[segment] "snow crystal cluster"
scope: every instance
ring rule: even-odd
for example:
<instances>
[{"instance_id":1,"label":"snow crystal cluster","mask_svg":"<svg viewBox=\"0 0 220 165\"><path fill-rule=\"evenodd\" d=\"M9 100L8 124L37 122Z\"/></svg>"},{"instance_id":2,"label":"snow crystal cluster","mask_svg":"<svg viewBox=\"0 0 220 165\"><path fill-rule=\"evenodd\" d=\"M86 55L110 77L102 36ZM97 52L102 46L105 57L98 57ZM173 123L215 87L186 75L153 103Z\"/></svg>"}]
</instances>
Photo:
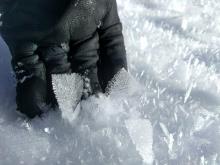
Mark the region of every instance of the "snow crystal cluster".
<instances>
[{"instance_id":1,"label":"snow crystal cluster","mask_svg":"<svg viewBox=\"0 0 220 165\"><path fill-rule=\"evenodd\" d=\"M150 120L153 126L154 137L153 150L155 157L154 163L160 165L164 164L173 165L196 165L200 164L215 165L220 164L220 110L219 112L220 98L219 90L220 84L219 74L220 50L220 41L219 14L220 2L215 0L138 0L127 0L123 1L119 1L120 13L124 27L124 31L128 54L130 71L135 78L144 86L143 90L143 94L138 108L144 116Z\"/></svg>"},{"instance_id":2,"label":"snow crystal cluster","mask_svg":"<svg viewBox=\"0 0 220 165\"><path fill-rule=\"evenodd\" d=\"M94 165L146 165L150 164L161 165L220 165L220 79L219 75L220 69L220 1L215 0L117 0L120 16L123 24L125 41L128 57L129 71L134 78L128 76L123 71L117 75L109 88L109 97L91 98L86 101L81 102L81 111L75 122L66 122L59 111L48 112L42 119L37 118L31 121L27 121L15 113L15 85L10 66L10 56L5 44L1 39L0 74L0 164L9 165L13 164L50 165Z\"/></svg>"}]
</instances>

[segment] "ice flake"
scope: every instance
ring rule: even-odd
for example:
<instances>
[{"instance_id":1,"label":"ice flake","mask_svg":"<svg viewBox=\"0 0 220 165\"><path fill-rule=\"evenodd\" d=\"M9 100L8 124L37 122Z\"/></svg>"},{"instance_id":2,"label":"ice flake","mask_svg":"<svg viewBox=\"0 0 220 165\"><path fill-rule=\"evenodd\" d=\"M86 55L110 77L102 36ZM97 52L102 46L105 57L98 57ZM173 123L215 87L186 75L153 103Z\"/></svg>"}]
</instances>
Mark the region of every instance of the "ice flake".
<instances>
[{"instance_id":1,"label":"ice flake","mask_svg":"<svg viewBox=\"0 0 220 165\"><path fill-rule=\"evenodd\" d=\"M168 140L170 135L170 134L167 128L164 123L159 123L160 126L164 134L167 138Z\"/></svg>"},{"instance_id":2,"label":"ice flake","mask_svg":"<svg viewBox=\"0 0 220 165\"><path fill-rule=\"evenodd\" d=\"M188 88L184 98L184 103L186 103L189 98L191 93L194 86L194 85L195 84L191 83Z\"/></svg>"},{"instance_id":3,"label":"ice flake","mask_svg":"<svg viewBox=\"0 0 220 165\"><path fill-rule=\"evenodd\" d=\"M148 164L149 164L153 163L154 157L154 155L152 151L153 139L153 132L151 124L148 120L138 119L130 119L126 121L126 126L129 132L129 136L130 135L133 142L136 146L136 148L139 152L142 157L144 162Z\"/></svg>"},{"instance_id":4,"label":"ice flake","mask_svg":"<svg viewBox=\"0 0 220 165\"><path fill-rule=\"evenodd\" d=\"M59 106L60 110L61 108L62 116L65 120L66 119L71 122L78 116L80 109L80 105L79 103L81 99L83 88L83 82L82 78L78 75L73 73L74 74L64 74L52 75L52 81L54 92L56 96Z\"/></svg>"}]
</instances>

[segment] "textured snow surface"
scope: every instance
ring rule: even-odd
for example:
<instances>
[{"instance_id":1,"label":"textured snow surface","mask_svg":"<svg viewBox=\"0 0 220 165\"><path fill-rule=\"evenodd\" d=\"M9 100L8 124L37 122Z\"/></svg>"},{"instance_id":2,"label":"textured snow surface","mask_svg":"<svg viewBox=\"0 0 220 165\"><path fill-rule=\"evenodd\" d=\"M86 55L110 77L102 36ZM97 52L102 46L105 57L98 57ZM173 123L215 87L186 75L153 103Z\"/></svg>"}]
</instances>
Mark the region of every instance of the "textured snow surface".
<instances>
[{"instance_id":1,"label":"textured snow surface","mask_svg":"<svg viewBox=\"0 0 220 165\"><path fill-rule=\"evenodd\" d=\"M118 0L119 10L124 29L130 71L133 76L141 85L137 88L137 84L129 85L129 91L134 93L126 97L121 87L116 84L113 89L119 89L123 92L113 92L111 97L91 98L81 104L82 110L77 120L72 123L65 122L59 112L51 112L45 115L44 120L38 119L27 122L14 113L15 107L14 101L15 97L14 81L11 72L9 54L5 44L1 41L0 68L0 164L8 165L15 164L45 164L54 165L58 164L73 165L78 164L95 165L140 165L145 164L166 165L220 165L220 84L219 80L220 62L220 9L220 1L212 0ZM149 136L152 130L153 137Z\"/></svg>"}]
</instances>

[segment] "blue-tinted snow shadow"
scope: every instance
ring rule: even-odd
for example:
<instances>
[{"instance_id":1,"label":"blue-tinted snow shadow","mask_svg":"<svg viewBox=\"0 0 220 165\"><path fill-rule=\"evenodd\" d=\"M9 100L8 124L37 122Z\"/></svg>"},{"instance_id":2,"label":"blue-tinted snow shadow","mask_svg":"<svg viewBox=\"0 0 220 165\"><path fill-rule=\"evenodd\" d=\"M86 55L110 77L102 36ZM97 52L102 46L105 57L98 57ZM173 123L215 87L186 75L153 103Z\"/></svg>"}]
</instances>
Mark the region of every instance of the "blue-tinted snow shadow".
<instances>
[{"instance_id":1,"label":"blue-tinted snow shadow","mask_svg":"<svg viewBox=\"0 0 220 165\"><path fill-rule=\"evenodd\" d=\"M4 39L0 38L0 110L1 116L6 116L4 117L8 120L16 118L16 114L14 112L16 107L15 104L15 82L11 66L11 57L10 52L7 46L3 40Z\"/></svg>"}]
</instances>

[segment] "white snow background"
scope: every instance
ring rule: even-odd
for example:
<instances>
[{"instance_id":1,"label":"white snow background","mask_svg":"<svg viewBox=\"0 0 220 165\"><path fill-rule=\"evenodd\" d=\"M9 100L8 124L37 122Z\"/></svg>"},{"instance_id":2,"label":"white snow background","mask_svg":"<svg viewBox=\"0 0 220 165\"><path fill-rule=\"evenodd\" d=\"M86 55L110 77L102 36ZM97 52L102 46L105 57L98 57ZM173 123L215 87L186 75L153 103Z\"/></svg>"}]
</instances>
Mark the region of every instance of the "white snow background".
<instances>
[{"instance_id":1,"label":"white snow background","mask_svg":"<svg viewBox=\"0 0 220 165\"><path fill-rule=\"evenodd\" d=\"M147 164L164 165L220 165L220 79L219 75L220 69L220 1L216 0L118 0L119 13L124 27L124 32L130 72L141 86L131 85L133 95L125 97L122 92L117 92L108 98L103 97L99 99L91 98L87 101L82 103L83 110L78 119L73 123L63 121L59 112L51 112L45 115L43 119L37 118L31 121L24 120L15 113L15 85L10 66L10 55L6 46L1 40L0 51L0 165L28 164L33 165L115 165L143 165ZM152 126L153 132L152 134L149 120ZM153 146L150 145L153 140Z\"/></svg>"}]
</instances>

